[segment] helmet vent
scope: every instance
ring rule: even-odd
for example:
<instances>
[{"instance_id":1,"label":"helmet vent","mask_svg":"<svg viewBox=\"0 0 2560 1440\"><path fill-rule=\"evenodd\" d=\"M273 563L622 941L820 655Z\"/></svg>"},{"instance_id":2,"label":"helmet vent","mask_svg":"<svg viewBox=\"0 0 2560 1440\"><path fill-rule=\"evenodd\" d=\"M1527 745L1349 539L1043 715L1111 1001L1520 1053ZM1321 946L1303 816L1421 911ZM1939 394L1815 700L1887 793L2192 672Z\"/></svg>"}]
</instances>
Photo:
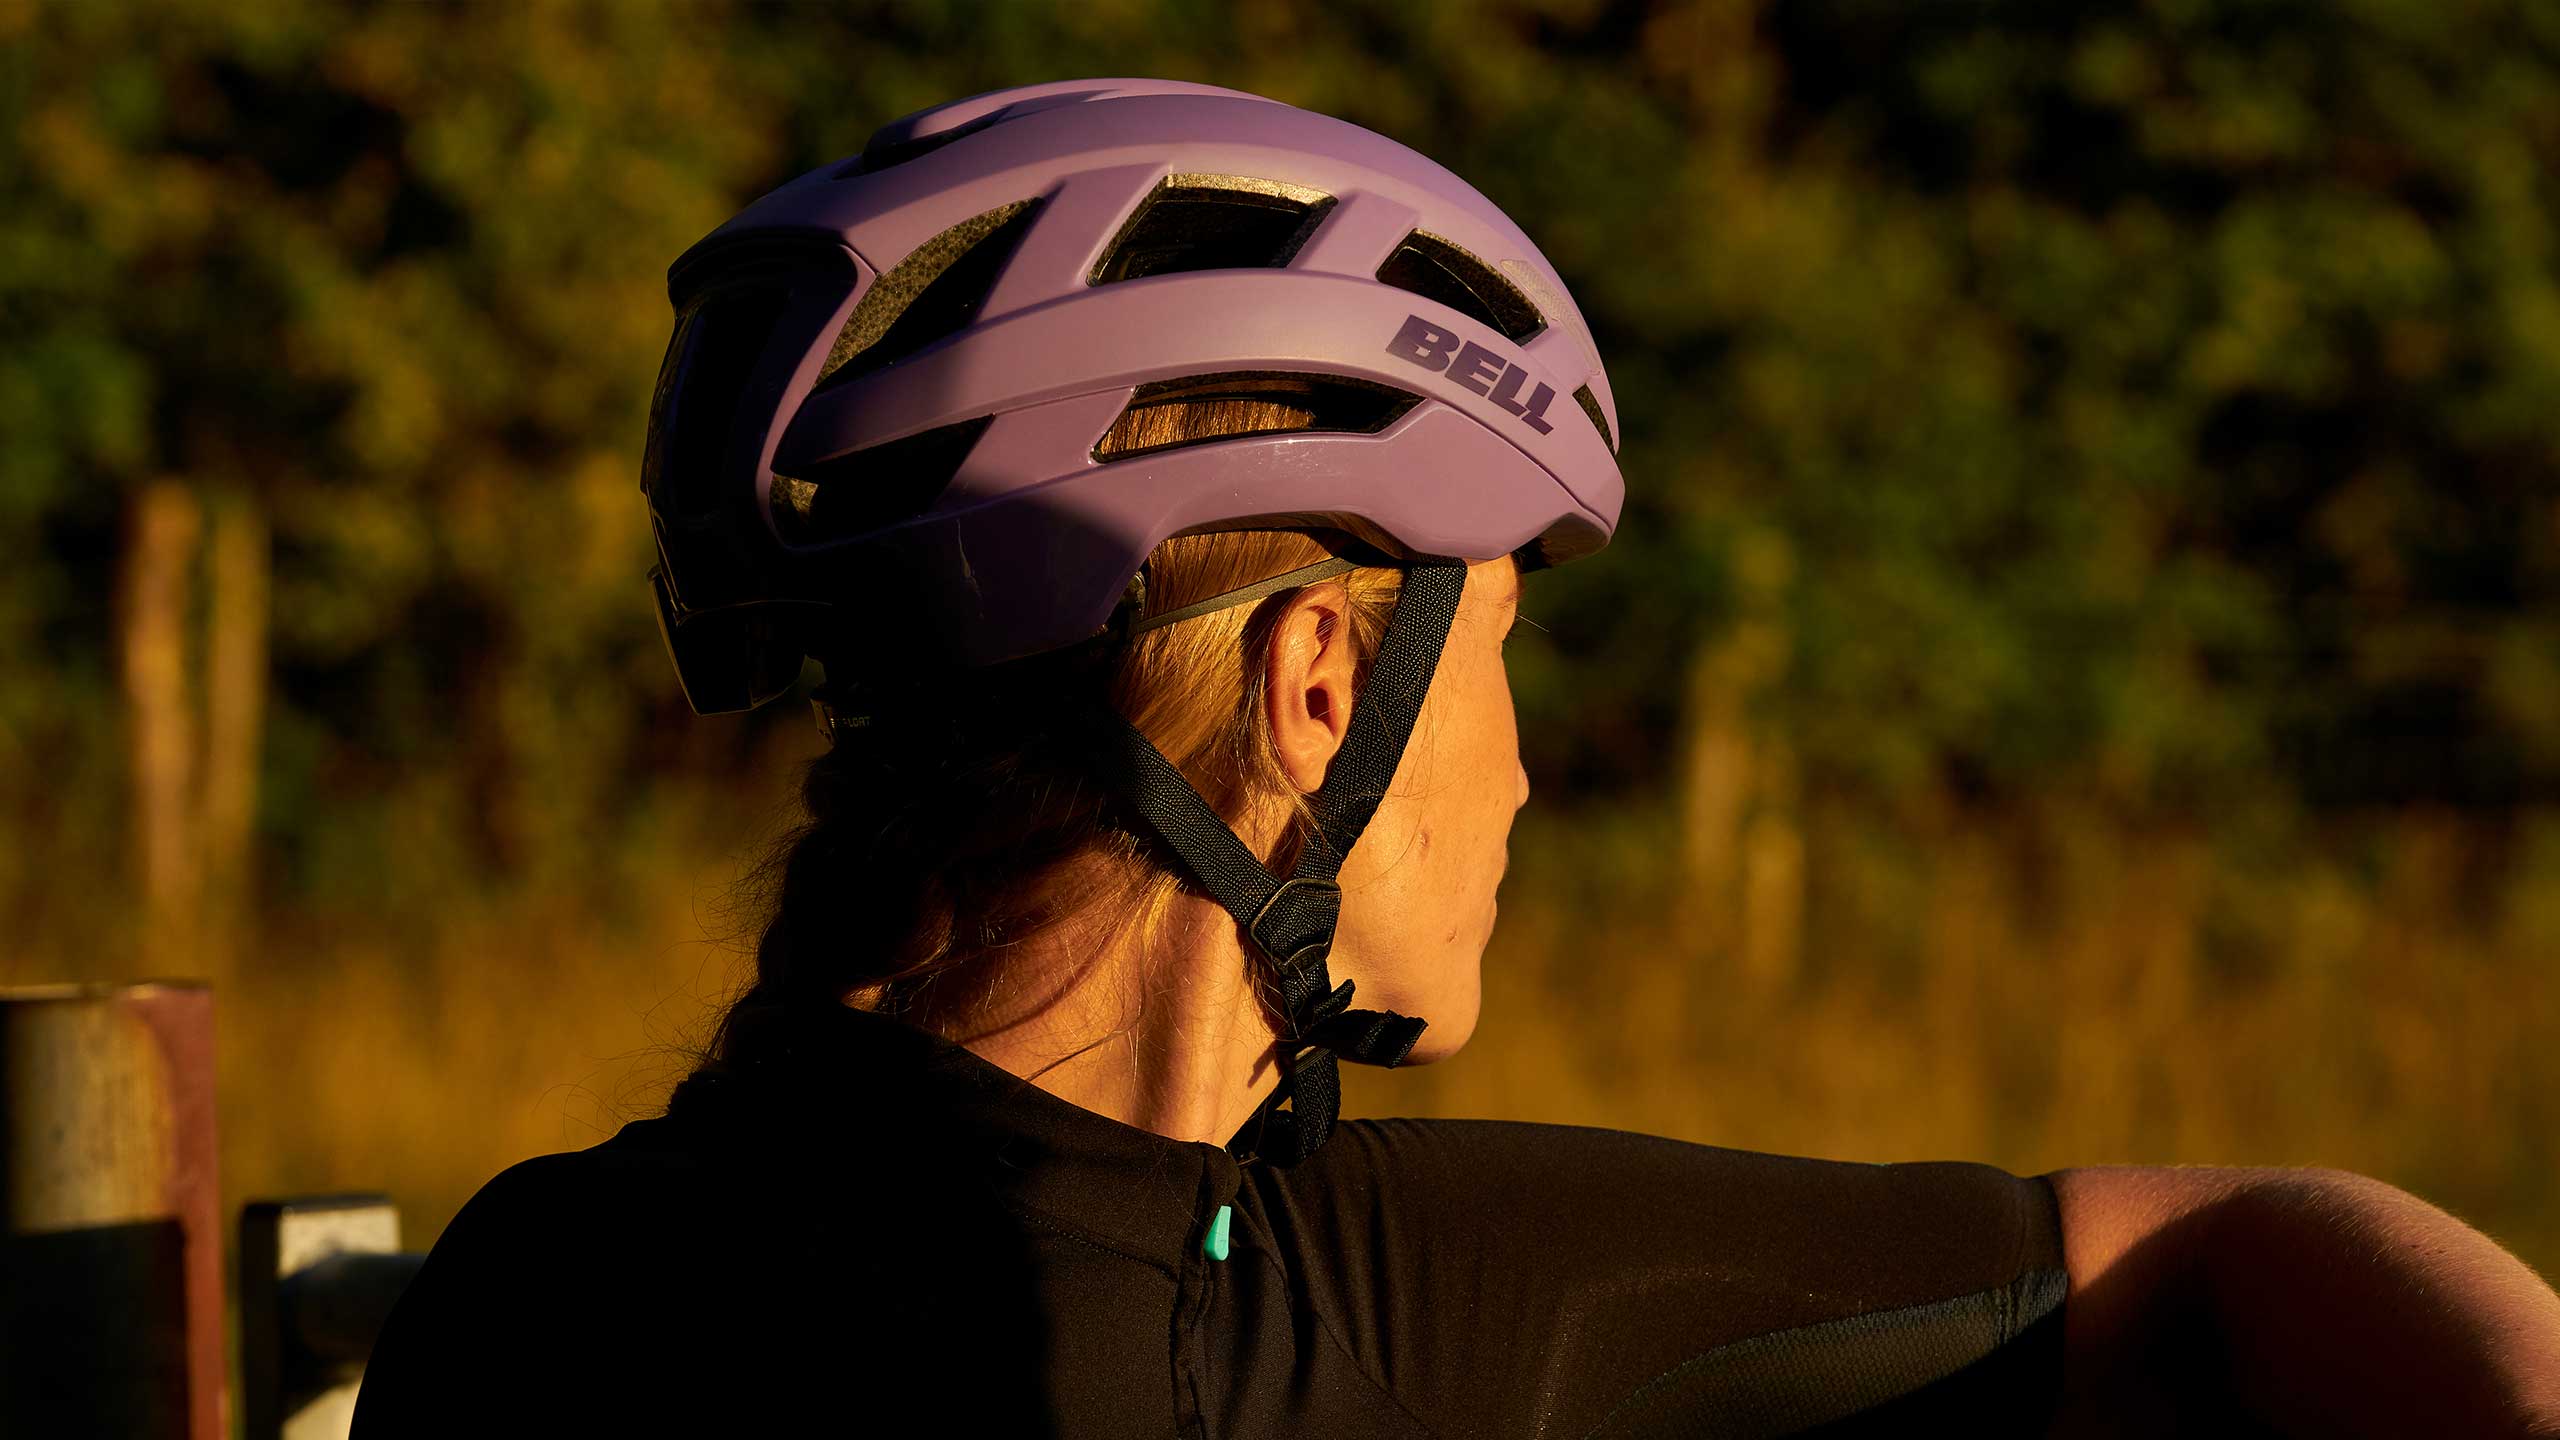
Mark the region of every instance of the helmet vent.
<instances>
[{"instance_id":1,"label":"helmet vent","mask_svg":"<svg viewBox=\"0 0 2560 1440\"><path fill-rule=\"evenodd\" d=\"M1586 414L1613 456L1617 451L1617 442L1593 391L1586 384L1575 392L1574 399Z\"/></svg>"},{"instance_id":2,"label":"helmet vent","mask_svg":"<svg viewBox=\"0 0 2560 1440\"><path fill-rule=\"evenodd\" d=\"M727 492L720 484L735 432L745 409L745 392L760 356L780 325L789 303L789 290L782 284L743 283L721 287L698 297L681 312L655 390L641 482L656 508L671 516L698 518L718 511Z\"/></svg>"},{"instance_id":3,"label":"helmet vent","mask_svg":"<svg viewBox=\"0 0 2560 1440\"><path fill-rule=\"evenodd\" d=\"M1224 440L1279 433L1316 432L1367 434L1380 432L1420 402L1418 395L1349 377L1281 372L1233 372L1149 383L1136 388L1130 403L1094 447L1095 460L1108 462Z\"/></svg>"},{"instance_id":4,"label":"helmet vent","mask_svg":"<svg viewBox=\"0 0 2560 1440\"><path fill-rule=\"evenodd\" d=\"M1176 174L1161 180L1138 207L1093 268L1088 283L1097 285L1161 274L1206 270L1286 267L1334 201L1332 196L1305 187L1247 177Z\"/></svg>"},{"instance_id":5,"label":"helmet vent","mask_svg":"<svg viewBox=\"0 0 2560 1440\"><path fill-rule=\"evenodd\" d=\"M1399 245L1376 273L1380 282L1424 296L1481 322L1517 344L1544 330L1545 320L1530 299L1498 270L1448 239L1417 229Z\"/></svg>"},{"instance_id":6,"label":"helmet vent","mask_svg":"<svg viewBox=\"0 0 2560 1440\"><path fill-rule=\"evenodd\" d=\"M857 304L833 342L816 386L822 389L861 378L963 329L975 316L1036 213L1039 202L1035 198L997 207L936 235L878 278Z\"/></svg>"},{"instance_id":7,"label":"helmet vent","mask_svg":"<svg viewBox=\"0 0 2560 1440\"><path fill-rule=\"evenodd\" d=\"M992 419L981 416L799 467L797 475L774 474L768 500L776 532L787 545L806 547L846 540L922 515L939 499Z\"/></svg>"}]
</instances>

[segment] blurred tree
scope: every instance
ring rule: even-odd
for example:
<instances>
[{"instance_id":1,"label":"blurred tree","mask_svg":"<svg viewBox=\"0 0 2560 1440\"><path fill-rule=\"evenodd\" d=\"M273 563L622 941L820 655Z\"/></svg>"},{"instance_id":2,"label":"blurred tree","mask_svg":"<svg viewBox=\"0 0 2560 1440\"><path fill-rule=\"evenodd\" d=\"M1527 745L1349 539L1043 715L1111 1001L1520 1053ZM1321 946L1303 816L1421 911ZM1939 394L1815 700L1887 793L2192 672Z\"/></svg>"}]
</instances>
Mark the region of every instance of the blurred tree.
<instances>
[{"instance_id":1,"label":"blurred tree","mask_svg":"<svg viewBox=\"0 0 2560 1440\"><path fill-rule=\"evenodd\" d=\"M1836 305L1784 291L1765 322L1781 341L1729 370L1779 523L1807 557L1795 606L1803 644L1786 704L1829 764L1886 760L1870 716L1882 700L1917 753L1964 786L2016 793L2086 777L2123 801L2186 810L2282 790L2318 806L2430 801L2497 810L2553 795L2560 768L2548 717L2560 676L2560 444L2553 175L2560 174L2560 26L2547 6L2397 4L1891 6L1832 0L1768 11L1770 53L1784 80L1767 151L1784 172L1833 174L1851 217L1806 283Z\"/></svg>"},{"instance_id":2,"label":"blurred tree","mask_svg":"<svg viewBox=\"0 0 2560 1440\"><path fill-rule=\"evenodd\" d=\"M1439 156L1520 217L1578 288L1618 380L1633 501L1613 557L1539 580L1531 611L1571 641L1520 662L1533 766L1573 798L1605 806L1698 762L1692 740L1740 724L1787 737L1785 796L1847 796L1876 807L2085 791L2131 813L2431 801L2500 810L2560 778L2560 290L2553 260L2560 150L2560 20L2534 4L2103 4L1520 0L1464 5L995 4L434 6L22 4L0 5L0 113L15 141L0 191L0 540L17 563L0 593L0 824L0 894L20 918L66 902L45 880L61 858L110 871L134 840L119 829L112 579L135 495L165 480L271 534L271 580L234 550L232 593L268 592L271 634L209 642L271 673L257 813L274 894L427 909L458 883L612 891L615 828L652 803L652 774L718 775L796 719L688 724L649 631L635 465L672 256L762 188L857 147L874 123L953 95L1069 73L1149 72L1232 83L1347 116Z\"/></svg>"}]
</instances>

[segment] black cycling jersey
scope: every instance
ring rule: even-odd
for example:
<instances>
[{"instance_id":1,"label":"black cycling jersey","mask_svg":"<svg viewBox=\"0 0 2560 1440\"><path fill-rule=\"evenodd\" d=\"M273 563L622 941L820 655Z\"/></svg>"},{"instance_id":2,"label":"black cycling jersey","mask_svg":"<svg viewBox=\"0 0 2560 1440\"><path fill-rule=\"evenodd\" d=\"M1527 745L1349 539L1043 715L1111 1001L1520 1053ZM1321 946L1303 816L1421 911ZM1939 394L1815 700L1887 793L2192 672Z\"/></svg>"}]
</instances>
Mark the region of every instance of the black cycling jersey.
<instances>
[{"instance_id":1,"label":"black cycling jersey","mask_svg":"<svg viewBox=\"0 0 2560 1440\"><path fill-rule=\"evenodd\" d=\"M1416 1437L1896 1434L1948 1423L1973 1436L2043 1434L2057 1393L2065 1280L2051 1186L1971 1163L1863 1165L1737 1152L1620 1132L1505 1122L1354 1121L1295 1169L1239 1162L1219 1146L1170 1140L1086 1111L891 1018L846 1010L810 1018L777 1060L685 1091L666 1117L632 1123L593 1150L528 1160L495 1178L456 1216L382 1333L360 1392L356 1440L493 1433Z\"/></svg>"}]
</instances>

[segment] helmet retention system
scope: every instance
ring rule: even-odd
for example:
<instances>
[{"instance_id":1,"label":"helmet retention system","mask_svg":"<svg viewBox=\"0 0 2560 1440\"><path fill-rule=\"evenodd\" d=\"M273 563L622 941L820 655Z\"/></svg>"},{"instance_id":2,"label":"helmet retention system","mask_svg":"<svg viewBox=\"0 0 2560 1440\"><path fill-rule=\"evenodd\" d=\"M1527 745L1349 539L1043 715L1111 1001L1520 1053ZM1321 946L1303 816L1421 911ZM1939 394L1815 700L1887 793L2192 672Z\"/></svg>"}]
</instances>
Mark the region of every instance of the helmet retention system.
<instances>
[{"instance_id":1,"label":"helmet retention system","mask_svg":"<svg viewBox=\"0 0 2560 1440\"><path fill-rule=\"evenodd\" d=\"M689 250L669 272L678 324L658 383L642 477L660 560L651 577L663 634L692 707L704 713L750 709L788 690L811 655L826 665L821 724L836 734L835 700L872 679L992 665L1135 633L1350 568L1338 559L1164 614L1146 614L1143 562L1165 538L1217 529L1303 529L1347 534L1408 572L1290 876L1275 877L1142 733L1116 715L1097 717L1101 771L1122 804L1273 963L1281 995L1283 1084L1237 1143L1272 1163L1295 1164L1320 1148L1335 1123L1339 1059L1394 1067L1412 1051L1422 1019L1350 1008L1354 985L1330 979L1341 868L1395 775L1444 645L1471 559L1557 564L1605 545L1622 505L1609 386L1583 320L1543 256L1497 208L1447 170L1371 131L1245 93L1163 80L1091 80L996 91L892 121L856 156L784 184ZM1173 446L1136 442L1149 407L1209 399L1271 399L1304 422Z\"/></svg>"},{"instance_id":2,"label":"helmet retention system","mask_svg":"<svg viewBox=\"0 0 2560 1440\"><path fill-rule=\"evenodd\" d=\"M1315 1152L1331 1134L1340 1095L1335 1058L1392 1068L1404 1062L1428 1022L1390 1012L1351 1010L1354 982L1332 983L1328 963L1340 910L1339 870L1388 789L1411 734L1458 605L1467 569L1462 562L1433 560L1409 566L1398 604L1325 780L1309 803L1316 819L1290 878L1276 879L1141 731L1122 720L1113 754L1115 790L1208 893L1233 915L1250 939L1275 965L1284 1020L1282 1085L1259 1115L1254 1151L1291 1165ZM1292 1112L1276 1111L1281 1099L1291 1100Z\"/></svg>"}]
</instances>

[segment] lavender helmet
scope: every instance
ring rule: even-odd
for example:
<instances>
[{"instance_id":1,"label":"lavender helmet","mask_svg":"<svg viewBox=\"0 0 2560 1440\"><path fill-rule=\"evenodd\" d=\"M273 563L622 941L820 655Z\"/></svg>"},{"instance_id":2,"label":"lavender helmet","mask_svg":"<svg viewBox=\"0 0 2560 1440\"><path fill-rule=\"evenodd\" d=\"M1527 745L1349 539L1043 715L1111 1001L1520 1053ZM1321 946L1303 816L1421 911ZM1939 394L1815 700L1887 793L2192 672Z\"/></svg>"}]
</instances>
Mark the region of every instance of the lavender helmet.
<instances>
[{"instance_id":1,"label":"lavender helmet","mask_svg":"<svg viewBox=\"0 0 2560 1440\"><path fill-rule=\"evenodd\" d=\"M1558 563L1603 546L1622 505L1612 397L1586 326L1545 257L1493 204L1437 163L1361 127L1241 92L1172 81L1105 79L1006 89L926 110L882 127L859 156L806 174L763 197L688 251L669 274L679 322L658 385L643 476L661 561L654 576L664 631L690 702L702 713L746 709L787 690L838 607L879 604L912 621L881 661L982 666L1072 645L1104 630L1151 550L1178 533L1245 528L1342 528L1393 554ZM1278 393L1316 413L1314 427L1141 452L1115 444L1132 412L1170 400Z\"/></svg>"},{"instance_id":2,"label":"lavender helmet","mask_svg":"<svg viewBox=\"0 0 2560 1440\"><path fill-rule=\"evenodd\" d=\"M1092 80L1004 90L920 112L880 129L859 157L807 174L764 197L678 259L669 276L678 324L658 385L643 476L661 563L653 574L662 630L697 711L746 710L783 692L815 654L834 688L877 674L990 666L1129 634L1349 567L1341 558L1163 614L1146 614L1143 565L1164 539L1200 531L1302 528L1349 535L1408 571L1290 876L1275 877L1141 732L1117 715L1096 716L1094 767L1123 807L1274 965L1284 1078L1241 1142L1249 1154L1292 1165L1320 1147L1335 1123L1338 1058L1392 1067L1407 1057L1425 1021L1350 1007L1354 986L1329 977L1342 865L1397 772L1473 559L1555 564L1605 545L1622 505L1610 392L1585 325L1545 258L1491 203L1442 167L1368 130L1241 92L1154 80ZM1149 407L1221 398L1277 398L1309 424L1170 446L1142 442ZM899 616L896 626L835 624L874 613Z\"/></svg>"}]
</instances>

